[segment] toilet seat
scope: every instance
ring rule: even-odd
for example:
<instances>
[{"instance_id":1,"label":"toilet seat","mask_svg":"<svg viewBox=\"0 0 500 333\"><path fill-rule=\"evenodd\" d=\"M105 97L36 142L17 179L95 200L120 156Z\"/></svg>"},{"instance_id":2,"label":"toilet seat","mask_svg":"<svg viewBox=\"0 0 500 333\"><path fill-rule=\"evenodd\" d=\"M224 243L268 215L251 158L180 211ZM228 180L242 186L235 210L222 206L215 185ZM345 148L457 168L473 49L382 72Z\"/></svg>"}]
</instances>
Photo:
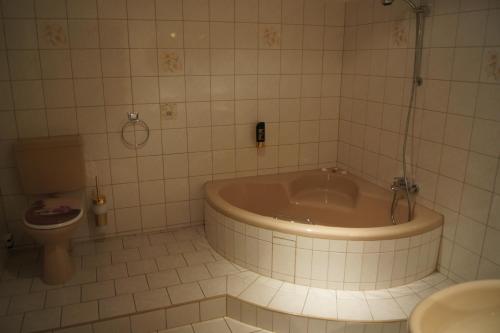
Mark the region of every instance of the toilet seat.
<instances>
[{"instance_id":1,"label":"toilet seat","mask_svg":"<svg viewBox=\"0 0 500 333\"><path fill-rule=\"evenodd\" d=\"M81 197L73 195L65 195L58 194L36 198L24 214L24 223L28 228L46 230L61 228L72 224L80 219L83 214L82 203L83 201Z\"/></svg>"}]
</instances>

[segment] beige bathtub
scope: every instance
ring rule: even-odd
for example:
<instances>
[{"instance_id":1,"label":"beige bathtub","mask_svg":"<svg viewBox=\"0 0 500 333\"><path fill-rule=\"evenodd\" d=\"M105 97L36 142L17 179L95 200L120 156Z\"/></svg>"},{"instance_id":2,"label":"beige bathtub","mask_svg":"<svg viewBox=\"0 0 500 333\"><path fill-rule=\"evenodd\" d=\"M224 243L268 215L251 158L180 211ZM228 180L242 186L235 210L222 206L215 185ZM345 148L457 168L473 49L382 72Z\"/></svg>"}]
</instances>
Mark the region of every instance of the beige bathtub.
<instances>
[{"instance_id":1,"label":"beige bathtub","mask_svg":"<svg viewBox=\"0 0 500 333\"><path fill-rule=\"evenodd\" d=\"M385 288L400 285L414 281L433 272L436 266L443 220L441 215L424 207L417 206L414 220L396 225L391 225L389 213L392 193L388 191L342 171L333 172L329 169L216 181L206 185L205 226L208 241L221 255L238 264L259 273L286 281L306 285L352 290ZM399 213L403 221L406 211L402 203Z\"/></svg>"},{"instance_id":2,"label":"beige bathtub","mask_svg":"<svg viewBox=\"0 0 500 333\"><path fill-rule=\"evenodd\" d=\"M411 223L391 224L390 216L391 192L349 174L345 174L341 171L333 172L329 169L325 171L306 171L275 175L250 177L233 180L216 181L206 185L206 197L211 206L223 214L243 222L259 227L311 237L352 240L376 240L393 239L416 235L438 228L442 225L442 216L434 211L417 205L414 219ZM402 199L398 213L402 222L406 220L406 208Z\"/></svg>"}]
</instances>

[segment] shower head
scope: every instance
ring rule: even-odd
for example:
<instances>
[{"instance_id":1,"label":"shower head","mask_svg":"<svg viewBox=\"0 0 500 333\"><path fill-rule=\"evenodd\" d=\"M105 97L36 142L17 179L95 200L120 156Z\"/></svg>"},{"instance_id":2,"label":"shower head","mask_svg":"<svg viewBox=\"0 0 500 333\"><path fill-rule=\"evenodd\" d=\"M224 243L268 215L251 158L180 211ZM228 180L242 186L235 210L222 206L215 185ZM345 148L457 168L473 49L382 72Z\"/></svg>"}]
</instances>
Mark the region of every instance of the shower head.
<instances>
[{"instance_id":1,"label":"shower head","mask_svg":"<svg viewBox=\"0 0 500 333\"><path fill-rule=\"evenodd\" d=\"M411 8L415 11L419 10L422 7L418 7L412 0L404 0L405 3ZM392 5L392 4L394 0L381 0L382 4L382 5L387 6Z\"/></svg>"}]
</instances>

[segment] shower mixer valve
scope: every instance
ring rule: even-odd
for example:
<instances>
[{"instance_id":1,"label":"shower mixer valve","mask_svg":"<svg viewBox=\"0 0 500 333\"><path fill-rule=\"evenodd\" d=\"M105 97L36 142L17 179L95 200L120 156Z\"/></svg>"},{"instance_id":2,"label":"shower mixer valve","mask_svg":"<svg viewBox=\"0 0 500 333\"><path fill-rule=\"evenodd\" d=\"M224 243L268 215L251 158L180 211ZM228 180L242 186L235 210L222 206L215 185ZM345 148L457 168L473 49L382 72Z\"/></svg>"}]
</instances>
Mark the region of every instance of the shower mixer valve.
<instances>
[{"instance_id":1,"label":"shower mixer valve","mask_svg":"<svg viewBox=\"0 0 500 333\"><path fill-rule=\"evenodd\" d=\"M391 190L396 192L402 190L406 191L406 187L408 186L408 192L411 193L417 193L418 191L418 186L407 179L406 178L406 181L404 177L395 177L391 185Z\"/></svg>"},{"instance_id":2,"label":"shower mixer valve","mask_svg":"<svg viewBox=\"0 0 500 333\"><path fill-rule=\"evenodd\" d=\"M410 198L413 197L409 194L416 194L418 191L418 186L410 181L404 177L395 177L391 185L391 189L393 192L393 197L390 210L390 216L392 224L396 225L400 223L399 219L397 216L396 211L398 203L401 198L398 192L402 191L406 200L408 204L408 216L407 221L412 221L414 214L414 206L415 202Z\"/></svg>"}]
</instances>

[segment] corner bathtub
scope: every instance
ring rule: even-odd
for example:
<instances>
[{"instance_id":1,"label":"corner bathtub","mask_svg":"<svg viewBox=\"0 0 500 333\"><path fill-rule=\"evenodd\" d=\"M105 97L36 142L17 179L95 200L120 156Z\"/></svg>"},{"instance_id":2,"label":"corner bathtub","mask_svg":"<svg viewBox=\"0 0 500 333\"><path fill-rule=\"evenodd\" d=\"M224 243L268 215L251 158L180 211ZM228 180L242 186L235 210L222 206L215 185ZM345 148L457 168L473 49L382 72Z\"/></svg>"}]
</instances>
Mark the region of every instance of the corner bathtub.
<instances>
[{"instance_id":1,"label":"corner bathtub","mask_svg":"<svg viewBox=\"0 0 500 333\"><path fill-rule=\"evenodd\" d=\"M305 171L276 175L259 176L217 181L206 184L205 227L208 241L215 250L230 261L260 274L296 284L333 289L358 290L388 288L413 282L431 273L436 269L443 219L441 215L417 204L414 219L410 222L392 225L388 214L393 193L342 171L324 170L319 171ZM400 215L406 214L402 199Z\"/></svg>"}]
</instances>

